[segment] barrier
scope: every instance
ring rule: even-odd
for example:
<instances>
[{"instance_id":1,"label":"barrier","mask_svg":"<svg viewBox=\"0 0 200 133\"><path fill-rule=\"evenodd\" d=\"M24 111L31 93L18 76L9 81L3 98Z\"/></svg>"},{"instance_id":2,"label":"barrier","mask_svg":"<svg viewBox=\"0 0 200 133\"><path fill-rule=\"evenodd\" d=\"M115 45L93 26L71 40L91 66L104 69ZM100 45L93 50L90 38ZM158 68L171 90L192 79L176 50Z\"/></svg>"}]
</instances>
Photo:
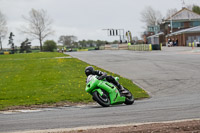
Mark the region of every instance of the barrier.
<instances>
[{"instance_id":1,"label":"barrier","mask_svg":"<svg viewBox=\"0 0 200 133\"><path fill-rule=\"evenodd\" d=\"M106 50L128 50L128 44L112 44L108 45L105 45L104 48ZM103 49L103 47L100 47L100 49Z\"/></svg>"},{"instance_id":2,"label":"barrier","mask_svg":"<svg viewBox=\"0 0 200 133\"><path fill-rule=\"evenodd\" d=\"M191 47L195 47L195 42L191 43L188 43L188 46ZM197 47L197 44L196 45Z\"/></svg>"},{"instance_id":3,"label":"barrier","mask_svg":"<svg viewBox=\"0 0 200 133\"><path fill-rule=\"evenodd\" d=\"M152 44L142 44L136 45L120 44L113 44L102 46L101 45L100 50L126 50L141 51L148 51L157 50L161 50L162 48L162 42L161 44L153 45L152 47Z\"/></svg>"},{"instance_id":4,"label":"barrier","mask_svg":"<svg viewBox=\"0 0 200 133\"><path fill-rule=\"evenodd\" d=\"M111 45L105 45L104 49L105 47L105 50L111 50Z\"/></svg>"},{"instance_id":5,"label":"barrier","mask_svg":"<svg viewBox=\"0 0 200 133\"><path fill-rule=\"evenodd\" d=\"M14 54L14 52L12 51L0 51L0 55L5 55ZM16 51L16 53L17 53L17 52Z\"/></svg>"},{"instance_id":6,"label":"barrier","mask_svg":"<svg viewBox=\"0 0 200 133\"><path fill-rule=\"evenodd\" d=\"M4 52L4 55L6 55L10 54L10 52Z\"/></svg>"},{"instance_id":7,"label":"barrier","mask_svg":"<svg viewBox=\"0 0 200 133\"><path fill-rule=\"evenodd\" d=\"M129 45L125 44L118 44L118 49L121 50L127 50Z\"/></svg>"},{"instance_id":8,"label":"barrier","mask_svg":"<svg viewBox=\"0 0 200 133\"><path fill-rule=\"evenodd\" d=\"M78 52L83 51L88 51L88 49L77 49Z\"/></svg>"},{"instance_id":9,"label":"barrier","mask_svg":"<svg viewBox=\"0 0 200 133\"><path fill-rule=\"evenodd\" d=\"M142 44L138 45L132 45L128 47L129 50L138 51L152 51L152 45L150 44Z\"/></svg>"},{"instance_id":10,"label":"barrier","mask_svg":"<svg viewBox=\"0 0 200 133\"><path fill-rule=\"evenodd\" d=\"M152 51L152 46L153 45L149 44L149 51Z\"/></svg>"},{"instance_id":11,"label":"barrier","mask_svg":"<svg viewBox=\"0 0 200 133\"><path fill-rule=\"evenodd\" d=\"M152 50L161 50L161 44L152 44Z\"/></svg>"},{"instance_id":12,"label":"barrier","mask_svg":"<svg viewBox=\"0 0 200 133\"><path fill-rule=\"evenodd\" d=\"M162 50L162 43L160 43L160 50Z\"/></svg>"},{"instance_id":13,"label":"barrier","mask_svg":"<svg viewBox=\"0 0 200 133\"><path fill-rule=\"evenodd\" d=\"M99 49L101 50L105 50L105 46L100 46Z\"/></svg>"}]
</instances>

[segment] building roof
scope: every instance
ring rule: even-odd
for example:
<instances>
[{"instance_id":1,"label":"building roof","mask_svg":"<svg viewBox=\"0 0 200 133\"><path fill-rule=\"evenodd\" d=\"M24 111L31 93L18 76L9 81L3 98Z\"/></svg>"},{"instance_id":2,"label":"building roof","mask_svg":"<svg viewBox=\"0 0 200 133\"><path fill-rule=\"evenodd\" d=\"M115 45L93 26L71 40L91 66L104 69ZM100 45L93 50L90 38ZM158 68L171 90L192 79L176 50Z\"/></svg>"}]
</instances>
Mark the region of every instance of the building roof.
<instances>
[{"instance_id":1,"label":"building roof","mask_svg":"<svg viewBox=\"0 0 200 133\"><path fill-rule=\"evenodd\" d=\"M159 37L161 35L165 35L163 34L165 33L161 32L154 35L146 37L148 38Z\"/></svg>"},{"instance_id":2,"label":"building roof","mask_svg":"<svg viewBox=\"0 0 200 133\"><path fill-rule=\"evenodd\" d=\"M175 20L194 20L199 19L200 21L200 15L186 8L182 8L181 10L174 14L170 17L165 20L166 21L170 21L172 18L173 22Z\"/></svg>"},{"instance_id":3,"label":"building roof","mask_svg":"<svg viewBox=\"0 0 200 133\"><path fill-rule=\"evenodd\" d=\"M176 32L166 35L166 37L170 36L177 35L185 33L200 33L200 26L195 26L197 27L194 27L182 30Z\"/></svg>"}]
</instances>

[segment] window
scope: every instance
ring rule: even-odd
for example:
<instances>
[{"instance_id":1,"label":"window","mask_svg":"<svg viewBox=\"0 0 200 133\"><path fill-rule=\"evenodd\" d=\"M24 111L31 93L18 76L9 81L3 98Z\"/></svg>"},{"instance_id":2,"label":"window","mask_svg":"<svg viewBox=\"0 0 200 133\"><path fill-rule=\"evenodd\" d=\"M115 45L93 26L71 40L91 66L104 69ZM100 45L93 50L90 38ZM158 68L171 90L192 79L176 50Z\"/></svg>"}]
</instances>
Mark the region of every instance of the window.
<instances>
[{"instance_id":1,"label":"window","mask_svg":"<svg viewBox=\"0 0 200 133\"><path fill-rule=\"evenodd\" d=\"M197 41L200 42L200 36L197 36Z\"/></svg>"},{"instance_id":2,"label":"window","mask_svg":"<svg viewBox=\"0 0 200 133\"><path fill-rule=\"evenodd\" d=\"M182 21L181 26L181 28L184 28L184 23Z\"/></svg>"},{"instance_id":3,"label":"window","mask_svg":"<svg viewBox=\"0 0 200 133\"><path fill-rule=\"evenodd\" d=\"M190 25L191 27L200 26L200 21L192 21L194 22L190 22Z\"/></svg>"},{"instance_id":4,"label":"window","mask_svg":"<svg viewBox=\"0 0 200 133\"><path fill-rule=\"evenodd\" d=\"M160 31L160 27L158 26L148 26L148 31L151 32L156 32Z\"/></svg>"},{"instance_id":5,"label":"window","mask_svg":"<svg viewBox=\"0 0 200 133\"><path fill-rule=\"evenodd\" d=\"M184 27L184 23L180 22L172 22L173 28L179 28Z\"/></svg>"},{"instance_id":6,"label":"window","mask_svg":"<svg viewBox=\"0 0 200 133\"><path fill-rule=\"evenodd\" d=\"M152 32L154 31L153 27L148 27L148 29L151 33Z\"/></svg>"}]
</instances>

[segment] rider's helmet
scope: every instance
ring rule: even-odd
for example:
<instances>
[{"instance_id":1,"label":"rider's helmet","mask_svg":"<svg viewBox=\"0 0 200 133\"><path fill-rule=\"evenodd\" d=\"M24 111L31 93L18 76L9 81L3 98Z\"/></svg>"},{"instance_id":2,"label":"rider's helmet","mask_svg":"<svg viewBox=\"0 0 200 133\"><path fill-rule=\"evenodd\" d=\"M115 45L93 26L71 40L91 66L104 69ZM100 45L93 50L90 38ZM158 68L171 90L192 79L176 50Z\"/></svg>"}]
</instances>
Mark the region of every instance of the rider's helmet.
<instances>
[{"instance_id":1,"label":"rider's helmet","mask_svg":"<svg viewBox=\"0 0 200 133\"><path fill-rule=\"evenodd\" d=\"M88 76L92 74L94 70L95 69L91 66L89 66L85 68L85 72L86 76Z\"/></svg>"}]
</instances>

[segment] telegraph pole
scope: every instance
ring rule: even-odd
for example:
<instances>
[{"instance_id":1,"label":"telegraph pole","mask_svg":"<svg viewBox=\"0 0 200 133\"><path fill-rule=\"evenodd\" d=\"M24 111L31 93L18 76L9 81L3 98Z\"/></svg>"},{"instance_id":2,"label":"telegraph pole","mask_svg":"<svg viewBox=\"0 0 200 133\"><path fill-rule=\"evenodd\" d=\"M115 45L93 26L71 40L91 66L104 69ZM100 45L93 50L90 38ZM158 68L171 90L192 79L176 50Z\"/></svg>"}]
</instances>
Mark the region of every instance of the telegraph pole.
<instances>
[{"instance_id":1,"label":"telegraph pole","mask_svg":"<svg viewBox=\"0 0 200 133\"><path fill-rule=\"evenodd\" d=\"M2 43L1 38L2 36L0 34L0 41L1 51L2 49Z\"/></svg>"}]
</instances>

